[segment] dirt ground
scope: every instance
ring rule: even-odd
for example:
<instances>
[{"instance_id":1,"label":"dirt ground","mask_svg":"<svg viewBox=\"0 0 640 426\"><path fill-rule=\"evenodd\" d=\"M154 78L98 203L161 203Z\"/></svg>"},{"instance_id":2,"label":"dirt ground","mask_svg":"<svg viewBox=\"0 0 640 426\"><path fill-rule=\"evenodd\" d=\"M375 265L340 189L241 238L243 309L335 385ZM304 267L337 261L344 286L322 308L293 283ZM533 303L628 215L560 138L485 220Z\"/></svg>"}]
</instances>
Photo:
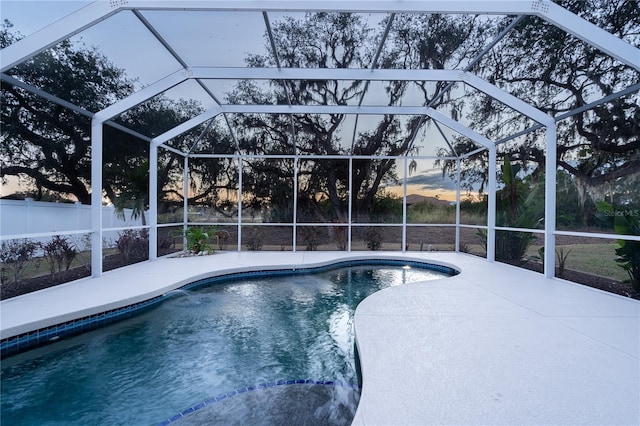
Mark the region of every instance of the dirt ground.
<instances>
[{"instance_id":1,"label":"dirt ground","mask_svg":"<svg viewBox=\"0 0 640 426\"><path fill-rule=\"evenodd\" d=\"M411 251L421 251L435 250L450 251L454 249L455 239L455 229L451 227L431 227L421 226L408 228L406 250ZM90 268L86 266L68 270L64 277L53 278L49 275L45 275L23 280L18 283L8 283L0 286L0 299L5 299L57 285L66 282L90 276ZM627 297L640 299L640 294L635 294L630 284L608 278L571 270L565 270L561 278L592 287ZM401 250L402 240L401 228L392 227L383 227L378 229L381 235L381 250ZM473 255L485 256L478 244L478 239L475 235L476 229L464 228L461 231L461 250L470 250ZM281 238L283 232L278 232L276 236L265 235L262 250L291 250L291 237L287 240ZM125 262L118 253L105 258L103 265L105 271L146 260L144 259L135 259ZM368 250L364 227L354 231L352 250ZM330 232L319 239L316 250L337 250L337 245ZM574 237L564 240L562 235L557 237L557 244L578 243L588 244L594 240L586 237L581 239ZM543 266L541 263L529 261L518 266L542 273ZM299 236L297 249L302 251L307 249L305 242ZM168 254L176 248L164 250L160 255ZM233 232L229 240L233 241L236 237ZM235 247L225 247L234 251Z\"/></svg>"}]
</instances>

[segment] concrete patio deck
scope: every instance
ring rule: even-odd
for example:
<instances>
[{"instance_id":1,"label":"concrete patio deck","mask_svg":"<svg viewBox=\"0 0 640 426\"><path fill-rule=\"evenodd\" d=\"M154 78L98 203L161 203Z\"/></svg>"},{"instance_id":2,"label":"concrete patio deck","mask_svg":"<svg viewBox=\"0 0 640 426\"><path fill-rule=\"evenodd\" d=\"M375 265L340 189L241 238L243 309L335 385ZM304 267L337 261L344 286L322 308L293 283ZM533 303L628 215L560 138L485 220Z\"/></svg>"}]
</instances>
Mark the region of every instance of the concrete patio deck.
<instances>
[{"instance_id":1,"label":"concrete patio deck","mask_svg":"<svg viewBox=\"0 0 640 426\"><path fill-rule=\"evenodd\" d=\"M318 266L349 259L386 258L419 260L453 266L462 273L447 279L388 288L369 297L360 304L355 315L355 327L363 374L363 390L353 425L392 425L471 424L496 425L547 424L632 425L640 423L640 302L557 279L547 280L539 274L463 254L450 253L338 252L232 252L203 257L161 259L111 271L99 278L82 280L0 302L0 339L153 298L198 279L234 272Z\"/></svg>"}]
</instances>

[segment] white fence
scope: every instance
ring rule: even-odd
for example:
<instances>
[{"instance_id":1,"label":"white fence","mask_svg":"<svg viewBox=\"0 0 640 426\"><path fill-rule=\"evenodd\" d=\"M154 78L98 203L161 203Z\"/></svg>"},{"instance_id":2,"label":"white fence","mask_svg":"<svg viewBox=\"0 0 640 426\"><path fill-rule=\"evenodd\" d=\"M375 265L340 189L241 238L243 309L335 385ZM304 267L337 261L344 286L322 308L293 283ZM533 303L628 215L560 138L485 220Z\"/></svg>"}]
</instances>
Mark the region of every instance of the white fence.
<instances>
[{"instance_id":1,"label":"white fence","mask_svg":"<svg viewBox=\"0 0 640 426\"><path fill-rule=\"evenodd\" d=\"M39 202L29 199L25 200L0 200L0 234L3 240L11 239L14 235L18 237L25 234L51 234L62 233L72 231L91 230L91 206L78 203L72 204L61 203ZM124 220L117 217L113 206L102 207L103 228L116 228L136 226L142 226L141 219L131 220L131 209L124 209L125 216ZM117 237L117 231L104 232L105 239L112 239Z\"/></svg>"}]
</instances>

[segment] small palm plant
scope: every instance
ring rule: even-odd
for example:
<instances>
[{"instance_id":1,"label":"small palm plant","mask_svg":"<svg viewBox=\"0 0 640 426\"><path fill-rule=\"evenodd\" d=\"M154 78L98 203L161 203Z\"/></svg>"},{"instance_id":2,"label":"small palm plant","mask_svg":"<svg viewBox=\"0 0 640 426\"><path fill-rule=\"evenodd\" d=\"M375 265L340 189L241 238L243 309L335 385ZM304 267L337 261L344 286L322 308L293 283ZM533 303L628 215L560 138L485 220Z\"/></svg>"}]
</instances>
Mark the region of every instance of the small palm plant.
<instances>
[{"instance_id":1,"label":"small palm plant","mask_svg":"<svg viewBox=\"0 0 640 426\"><path fill-rule=\"evenodd\" d=\"M498 210L496 214L496 225L507 227L535 230L543 220L544 198L541 194L541 185L532 186L517 175L522 167L518 164L512 164L509 158L505 156L502 168L503 188L496 192ZM529 247L537 239L532 233L524 232L498 230L495 234L495 259L501 261L514 261L519 262L523 261ZM481 240L482 247L486 250L487 246L487 230L479 229L476 234Z\"/></svg>"},{"instance_id":2,"label":"small palm plant","mask_svg":"<svg viewBox=\"0 0 640 426\"><path fill-rule=\"evenodd\" d=\"M212 234L215 234L216 229L211 229L203 227L190 227L183 231L186 238L187 249L195 254L199 254L201 252L212 252L213 250L210 242Z\"/></svg>"}]
</instances>

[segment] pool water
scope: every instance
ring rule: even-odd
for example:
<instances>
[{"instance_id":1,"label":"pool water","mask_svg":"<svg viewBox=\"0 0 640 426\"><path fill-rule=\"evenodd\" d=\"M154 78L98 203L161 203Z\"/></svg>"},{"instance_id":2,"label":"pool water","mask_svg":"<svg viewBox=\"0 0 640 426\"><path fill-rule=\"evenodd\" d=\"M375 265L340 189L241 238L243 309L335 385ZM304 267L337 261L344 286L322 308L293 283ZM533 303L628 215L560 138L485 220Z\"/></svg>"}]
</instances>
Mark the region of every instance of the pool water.
<instances>
[{"instance_id":1,"label":"pool water","mask_svg":"<svg viewBox=\"0 0 640 426\"><path fill-rule=\"evenodd\" d=\"M358 379L355 366L353 320L355 307L367 296L386 287L441 278L447 275L426 269L390 266L363 266L337 269L313 274L258 278L205 285L194 290L177 290L171 298L152 309L130 319L3 360L1 376L1 418L4 425L86 425L93 424L134 425L157 424L199 402L240 388L284 380L336 381L345 384L344 389L357 389ZM336 419L337 424L349 424L351 418ZM353 405L354 398L346 395L344 403ZM352 416L356 406L351 406L347 411Z\"/></svg>"}]
</instances>

